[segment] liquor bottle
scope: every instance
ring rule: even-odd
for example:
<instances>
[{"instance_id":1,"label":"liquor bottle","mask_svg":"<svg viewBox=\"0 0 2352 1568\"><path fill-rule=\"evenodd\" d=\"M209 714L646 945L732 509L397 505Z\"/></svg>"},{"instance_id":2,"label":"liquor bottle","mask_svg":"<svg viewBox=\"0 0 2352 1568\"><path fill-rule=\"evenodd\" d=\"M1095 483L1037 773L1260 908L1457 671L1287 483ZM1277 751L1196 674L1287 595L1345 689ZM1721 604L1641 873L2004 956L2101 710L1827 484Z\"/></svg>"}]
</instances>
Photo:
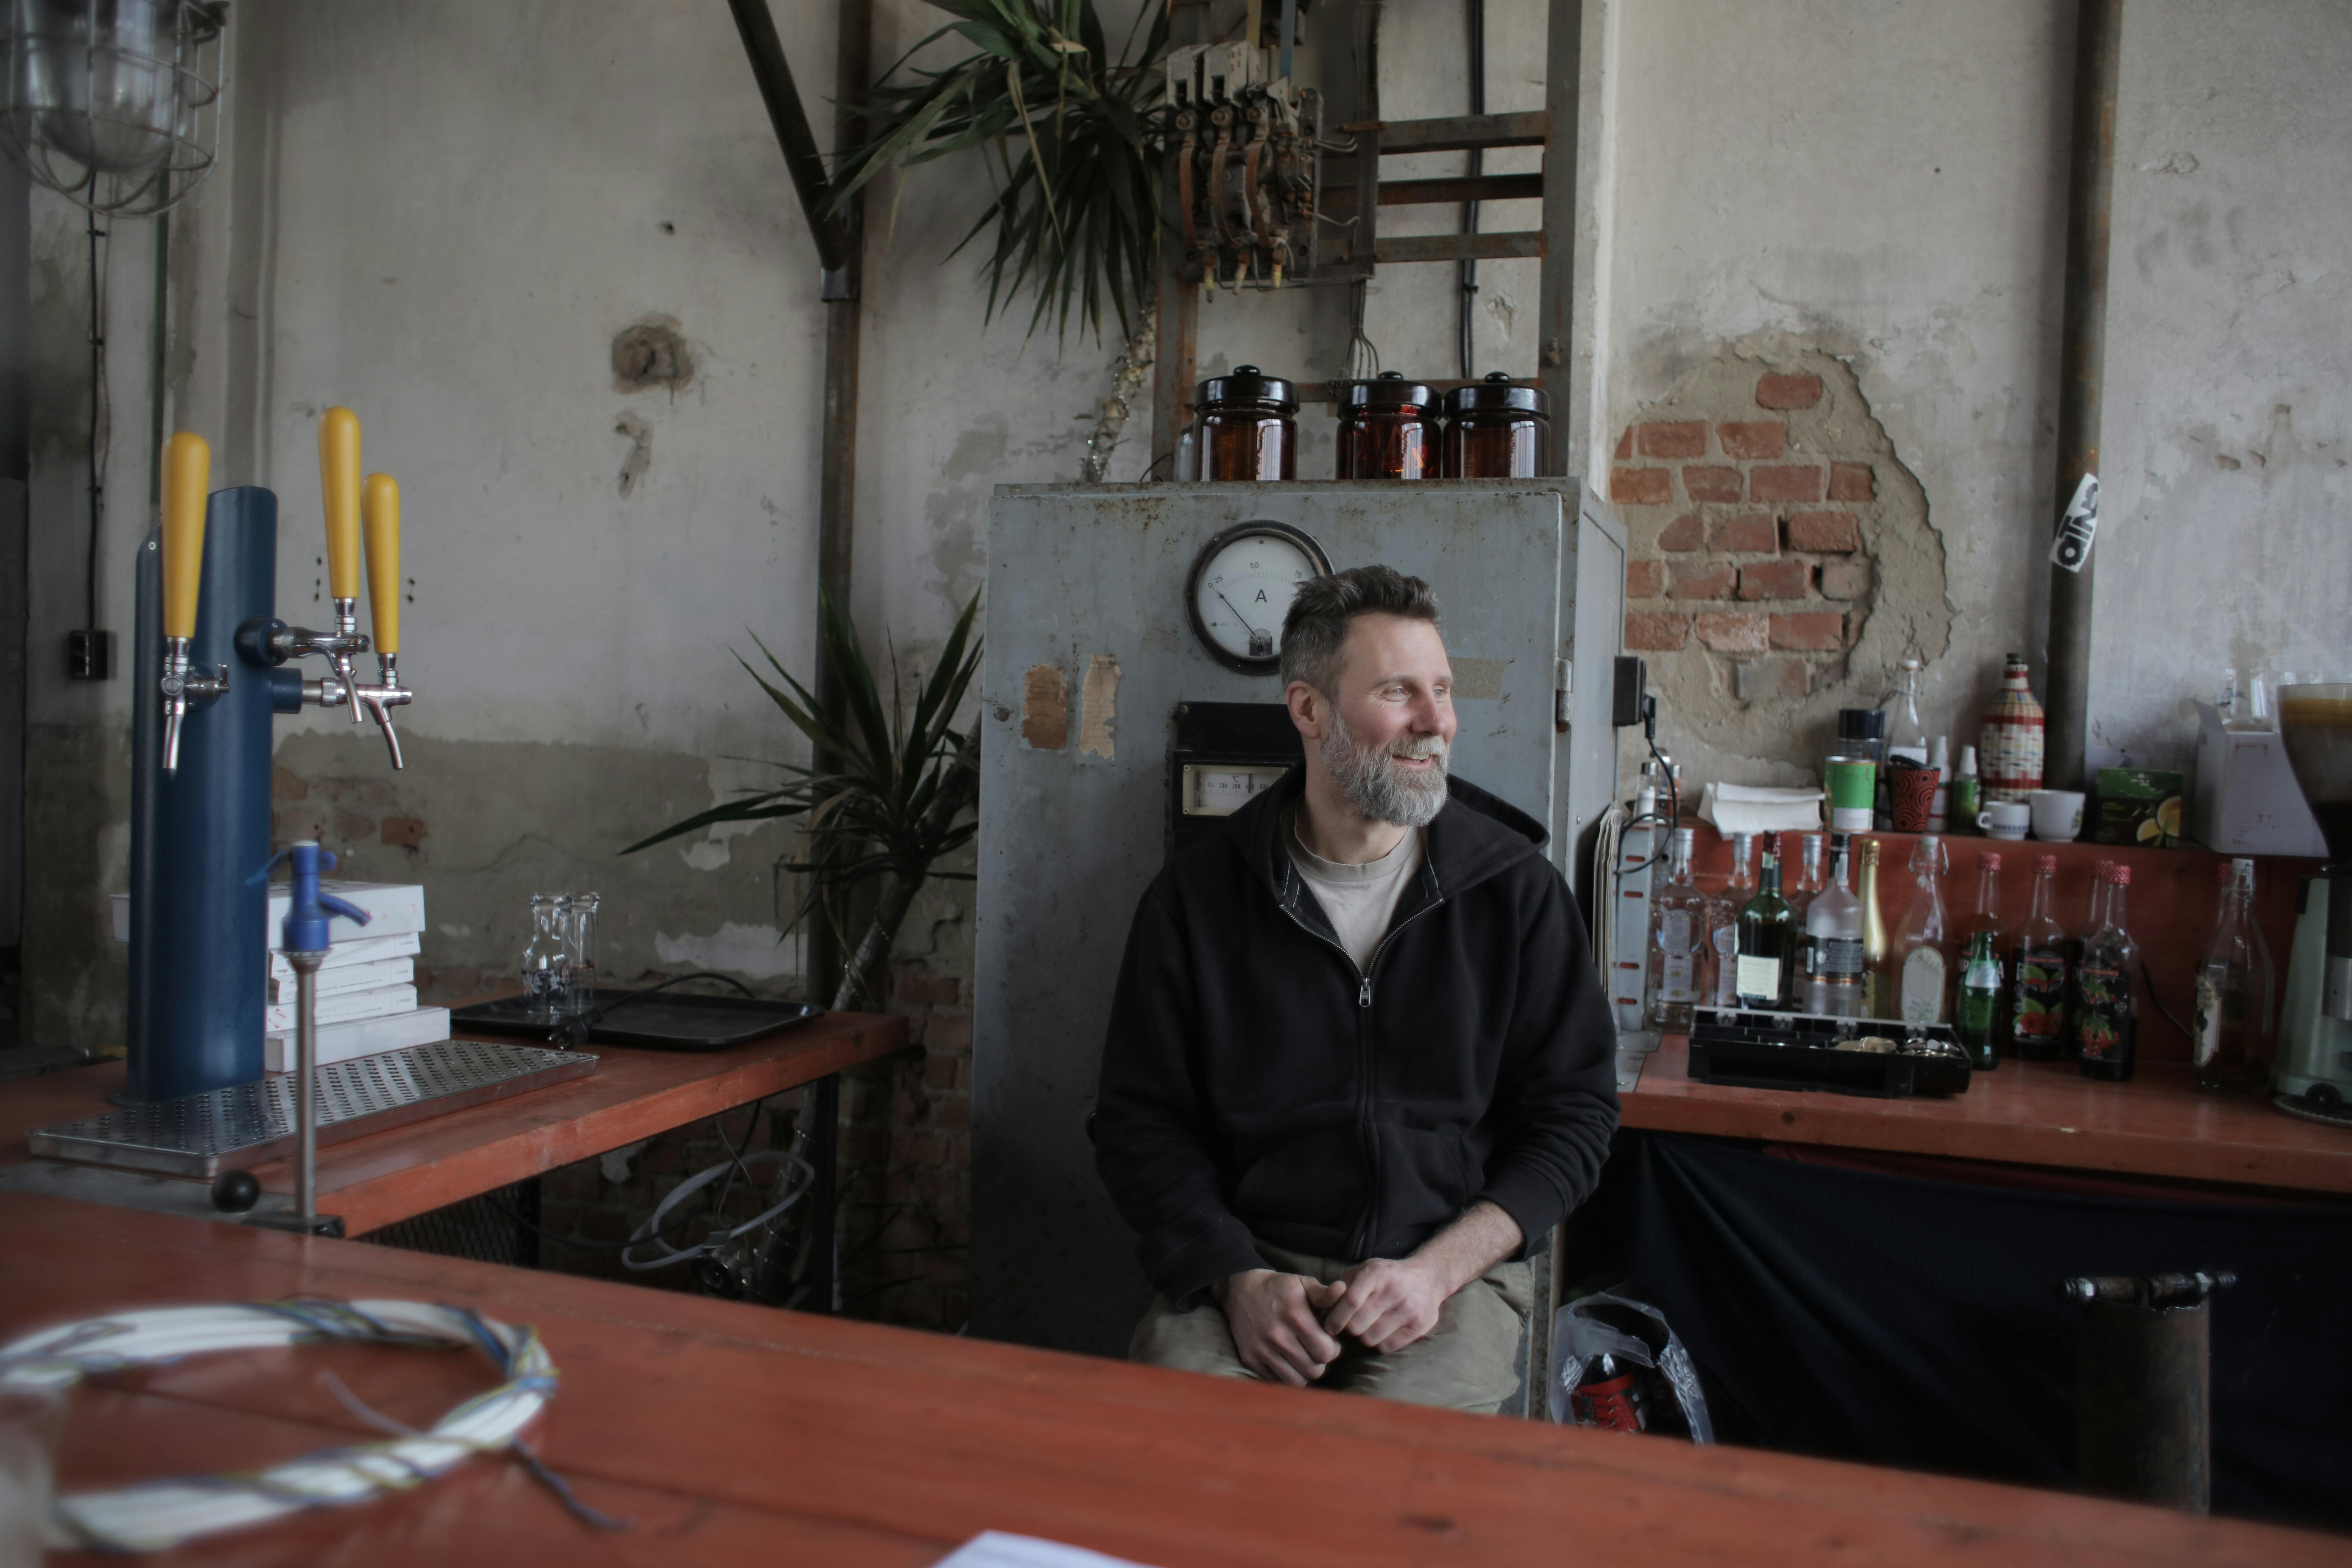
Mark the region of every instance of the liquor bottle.
<instances>
[{"instance_id":1,"label":"liquor bottle","mask_svg":"<svg viewBox=\"0 0 2352 1568\"><path fill-rule=\"evenodd\" d=\"M1648 1022L1664 1032L1685 1033L1691 1028L1694 1005L1703 994L1707 901L1692 879L1691 865L1696 830L1677 827L1672 835L1670 865L1665 884L1654 895L1650 934L1649 980L1652 1003Z\"/></svg>"},{"instance_id":2,"label":"liquor bottle","mask_svg":"<svg viewBox=\"0 0 2352 1568\"><path fill-rule=\"evenodd\" d=\"M2000 688L1983 715L1980 741L1983 796L1988 801L2026 801L2032 791L2042 786L2044 757L2044 711L2030 689L2027 662L2022 655L2010 654L2006 658Z\"/></svg>"},{"instance_id":3,"label":"liquor bottle","mask_svg":"<svg viewBox=\"0 0 2352 1568\"><path fill-rule=\"evenodd\" d=\"M2193 1041L2197 1084L2200 1089L2234 1093L2258 1092L2269 1083L2273 1048L2271 1028L2273 974L2270 956L2252 912L2254 862L2238 858L2222 869L2223 886L2214 927L2197 973Z\"/></svg>"},{"instance_id":4,"label":"liquor bottle","mask_svg":"<svg viewBox=\"0 0 2352 1568\"><path fill-rule=\"evenodd\" d=\"M1716 982L1712 995L1715 1006L1728 1008L1738 1007L1736 946L1738 916L1757 886L1748 867L1754 837L1748 833L1733 835L1731 871L1724 892L1709 901L1707 938L1712 948Z\"/></svg>"},{"instance_id":5,"label":"liquor bottle","mask_svg":"<svg viewBox=\"0 0 2352 1568\"><path fill-rule=\"evenodd\" d=\"M1848 837L1840 833L1832 838L1832 862L1829 881L1811 900L1805 916L1807 972L1804 1007L1806 1012L1837 1017L1856 1017L1864 1016L1864 942L1863 904L1848 887L1850 852Z\"/></svg>"},{"instance_id":6,"label":"liquor bottle","mask_svg":"<svg viewBox=\"0 0 2352 1568\"><path fill-rule=\"evenodd\" d=\"M1781 872L1776 854L1763 854L1760 889L1740 910L1736 927L1737 996L1741 1007L1786 1011L1801 930L1781 892Z\"/></svg>"},{"instance_id":7,"label":"liquor bottle","mask_svg":"<svg viewBox=\"0 0 2352 1568\"><path fill-rule=\"evenodd\" d=\"M2132 1078L2136 1065L2136 990L2138 983L2139 948L2128 932L2126 891L2130 881L2130 867L2115 863L2106 872L2107 892L2102 925L2086 939L2083 963L2074 976L2074 1027L2080 1069L2084 1076L2119 1081Z\"/></svg>"},{"instance_id":8,"label":"liquor bottle","mask_svg":"<svg viewBox=\"0 0 2352 1568\"><path fill-rule=\"evenodd\" d=\"M1992 930L1979 930L1969 938L1955 1011L1955 1027L1958 1037L1978 1072L1994 1070L1998 1065L1997 1037L2002 985L2000 966Z\"/></svg>"},{"instance_id":9,"label":"liquor bottle","mask_svg":"<svg viewBox=\"0 0 2352 1568\"><path fill-rule=\"evenodd\" d=\"M1862 910L1864 952L1862 1017L1876 1019L1892 1018L1898 1013L1896 994L1889 967L1890 947L1878 891L1880 841L1873 837L1863 841L1859 895Z\"/></svg>"},{"instance_id":10,"label":"liquor bottle","mask_svg":"<svg viewBox=\"0 0 2352 1568\"><path fill-rule=\"evenodd\" d=\"M2069 967L2067 932L2054 917L2057 857L2046 854L2037 858L2029 913L2016 933L2011 948L2011 1002L2009 1008L2011 1049L2021 1059L2047 1060L2057 1058L2063 1047Z\"/></svg>"},{"instance_id":11,"label":"liquor bottle","mask_svg":"<svg viewBox=\"0 0 2352 1568\"><path fill-rule=\"evenodd\" d=\"M2080 1060L2080 1044L2075 1026L2076 978L2079 973L2089 937L2104 925L2110 887L2109 875L2116 863L2102 858L2095 863L2084 922L2067 942L2067 983L2065 1012L2061 1026L2064 1051L2069 1059Z\"/></svg>"},{"instance_id":12,"label":"liquor bottle","mask_svg":"<svg viewBox=\"0 0 2352 1568\"><path fill-rule=\"evenodd\" d=\"M1993 939L1996 968L2000 967L2010 942L2007 925L2000 914L2001 858L1998 852L1988 852L1979 857L1979 872L1975 908L1959 933L1964 964L1969 944L1979 931L1990 933ZM1994 1038L1997 1049L2008 1050L2007 992L2005 985L1995 1008Z\"/></svg>"},{"instance_id":13,"label":"liquor bottle","mask_svg":"<svg viewBox=\"0 0 2352 1568\"><path fill-rule=\"evenodd\" d=\"M1899 971L1898 994L1901 1020L1913 1025L1941 1023L1949 1018L1948 997L1955 972L1953 942L1941 895L1940 881L1948 864L1940 839L1929 835L1917 840L1909 864L1916 879L1915 889L1895 947Z\"/></svg>"},{"instance_id":14,"label":"liquor bottle","mask_svg":"<svg viewBox=\"0 0 2352 1568\"><path fill-rule=\"evenodd\" d=\"M1801 837L1801 858L1785 877L1782 896L1791 911L1798 933L1798 943L1786 981L1786 993L1790 1009L1802 1010L1805 1000L1805 978L1811 973L1810 940L1807 915L1811 901L1821 889L1822 858L1825 835L1810 832ZM1785 847L1788 835L1782 834L1781 842Z\"/></svg>"}]
</instances>

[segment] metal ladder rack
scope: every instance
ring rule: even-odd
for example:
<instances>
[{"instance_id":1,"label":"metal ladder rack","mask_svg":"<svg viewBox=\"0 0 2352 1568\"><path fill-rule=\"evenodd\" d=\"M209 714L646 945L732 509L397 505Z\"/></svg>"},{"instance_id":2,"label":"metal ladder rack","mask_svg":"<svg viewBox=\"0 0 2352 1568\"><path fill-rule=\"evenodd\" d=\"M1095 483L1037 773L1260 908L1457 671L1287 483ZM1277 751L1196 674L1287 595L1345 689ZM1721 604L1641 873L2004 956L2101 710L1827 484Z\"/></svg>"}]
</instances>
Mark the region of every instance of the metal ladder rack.
<instances>
[{"instance_id":1,"label":"metal ladder rack","mask_svg":"<svg viewBox=\"0 0 2352 1568\"><path fill-rule=\"evenodd\" d=\"M1336 128L1358 140L1352 182L1324 185L1324 199L1335 215L1362 223L1372 240L1370 266L1533 258L1541 261L1538 370L1534 382L1553 398L1552 447L1544 471L1564 475L1575 421L1583 416L1568 383L1573 304L1583 0L1549 0L1545 110L1405 121L1377 118L1377 66L1371 67L1372 117ZM1158 300L1158 349L1154 370L1153 457L1173 454L1181 430L1192 416L1201 290L1198 280L1183 278L1176 246L1163 246ZM1380 207L1532 199L1543 202L1541 227L1526 231L1383 237L1376 229ZM1399 155L1531 146L1544 149L1542 172L1388 181L1379 178L1381 159ZM1458 380L1418 378L1442 390L1462 384Z\"/></svg>"}]
</instances>

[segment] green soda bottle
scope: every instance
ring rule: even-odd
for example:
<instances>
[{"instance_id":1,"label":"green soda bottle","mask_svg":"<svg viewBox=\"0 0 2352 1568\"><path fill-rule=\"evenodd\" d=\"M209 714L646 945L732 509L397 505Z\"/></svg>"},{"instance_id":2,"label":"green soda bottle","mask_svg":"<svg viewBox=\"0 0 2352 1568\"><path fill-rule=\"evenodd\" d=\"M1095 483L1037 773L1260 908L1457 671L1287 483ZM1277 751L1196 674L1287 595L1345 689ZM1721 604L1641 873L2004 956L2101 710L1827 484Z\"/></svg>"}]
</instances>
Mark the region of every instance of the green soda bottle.
<instances>
[{"instance_id":1,"label":"green soda bottle","mask_svg":"<svg viewBox=\"0 0 2352 1568\"><path fill-rule=\"evenodd\" d=\"M1994 948L1995 932L1981 929L1970 938L1961 978L1955 1026L1959 1042L1967 1051L1976 1071L1988 1071L1998 1068L1996 1039L2002 984L2001 966Z\"/></svg>"}]
</instances>

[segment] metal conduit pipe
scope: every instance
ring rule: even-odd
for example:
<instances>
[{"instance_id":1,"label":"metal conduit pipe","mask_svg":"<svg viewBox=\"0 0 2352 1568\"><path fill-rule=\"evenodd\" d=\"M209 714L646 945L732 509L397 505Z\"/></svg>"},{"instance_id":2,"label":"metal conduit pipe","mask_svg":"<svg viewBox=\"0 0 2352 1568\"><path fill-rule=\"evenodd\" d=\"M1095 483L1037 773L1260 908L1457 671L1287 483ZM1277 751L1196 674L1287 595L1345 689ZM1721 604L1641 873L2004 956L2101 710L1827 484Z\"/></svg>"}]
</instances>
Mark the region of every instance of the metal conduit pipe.
<instances>
[{"instance_id":1,"label":"metal conduit pipe","mask_svg":"<svg viewBox=\"0 0 2352 1568\"><path fill-rule=\"evenodd\" d=\"M2056 506L2061 516L2084 475L2099 473L2105 340L2122 0L2080 0L2074 91L2056 464ZM2053 563L2045 670L2046 710L2044 783L2051 789L2084 789L2095 560L2085 558L2078 571Z\"/></svg>"}]
</instances>

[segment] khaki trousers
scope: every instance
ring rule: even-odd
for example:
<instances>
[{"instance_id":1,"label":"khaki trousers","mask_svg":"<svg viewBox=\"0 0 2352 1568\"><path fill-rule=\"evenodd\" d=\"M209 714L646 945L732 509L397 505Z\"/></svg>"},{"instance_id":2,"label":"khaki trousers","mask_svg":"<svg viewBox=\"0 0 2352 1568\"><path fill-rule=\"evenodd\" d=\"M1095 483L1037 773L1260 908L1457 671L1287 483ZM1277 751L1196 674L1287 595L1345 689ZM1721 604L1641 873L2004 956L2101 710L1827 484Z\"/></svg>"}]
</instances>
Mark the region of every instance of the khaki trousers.
<instances>
[{"instance_id":1,"label":"khaki trousers","mask_svg":"<svg viewBox=\"0 0 2352 1568\"><path fill-rule=\"evenodd\" d=\"M1372 1352L1348 1336L1342 1336L1343 1352L1314 1386L1411 1403L1491 1414L1517 1390L1517 1354L1532 1306L1533 1273L1528 1262L1507 1260L1449 1298L1433 1331L1401 1351L1385 1354ZM1164 1296L1156 1294L1132 1335L1129 1354L1131 1361L1222 1376L1259 1380L1240 1360L1225 1316L1213 1300L1181 1313ZM1255 1245L1269 1267L1328 1284L1355 1265L1297 1253L1260 1241Z\"/></svg>"}]
</instances>

